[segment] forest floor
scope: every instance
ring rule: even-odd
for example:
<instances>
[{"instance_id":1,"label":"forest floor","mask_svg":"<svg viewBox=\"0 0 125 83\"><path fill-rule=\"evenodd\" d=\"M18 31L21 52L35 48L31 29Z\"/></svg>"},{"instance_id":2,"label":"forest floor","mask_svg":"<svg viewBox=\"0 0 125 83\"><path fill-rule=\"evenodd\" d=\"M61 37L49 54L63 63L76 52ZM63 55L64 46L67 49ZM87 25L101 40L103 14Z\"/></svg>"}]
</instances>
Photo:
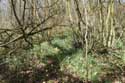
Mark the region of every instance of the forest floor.
<instances>
[{"instance_id":1,"label":"forest floor","mask_svg":"<svg viewBox=\"0 0 125 83\"><path fill-rule=\"evenodd\" d=\"M83 57L83 52L80 48L76 49L77 48L72 47L72 44L71 37L69 37L69 32L68 34L63 36L64 37L57 37L52 40L48 42L41 42L43 43L39 45L35 45L33 49L31 49L32 53L30 54L26 53L26 55L18 56L16 54L16 60L12 58L13 63L9 63L9 65L15 68L16 70L13 69L10 71L7 63L7 67L6 65L0 66L0 83L85 83L84 77L86 72L85 67L85 60ZM89 78L92 80L87 80L88 82L86 83L125 83L125 67L123 59L121 55L123 55L123 53L121 51L119 55L118 53L111 52L111 55L107 54L99 54L102 53L97 50L97 53L94 53L90 55L88 55L89 65L88 65L90 73L89 74ZM38 58L34 57L34 55L38 55ZM14 64L14 63L18 63L19 64ZM40 58L41 56L42 58L42 59ZM39 61L43 60L42 61L42 62ZM45 52L45 57L44 55Z\"/></svg>"},{"instance_id":2,"label":"forest floor","mask_svg":"<svg viewBox=\"0 0 125 83\"><path fill-rule=\"evenodd\" d=\"M13 73L11 72L6 78L10 80L8 81L0 81L0 83L85 83L84 80L83 80L78 77L76 77L71 74L70 74L60 71L60 67L57 61L58 60L51 59L53 58L48 58L48 59L47 63L48 62L44 67L42 66L33 70L29 69L19 72L13 72ZM106 75L98 77L98 81L94 82L90 80L89 79L87 83L125 83L125 72L119 73L119 71L116 71L119 69L114 69L112 73L107 73ZM125 70L125 66L124 69L122 70ZM5 75L5 72L4 73Z\"/></svg>"}]
</instances>

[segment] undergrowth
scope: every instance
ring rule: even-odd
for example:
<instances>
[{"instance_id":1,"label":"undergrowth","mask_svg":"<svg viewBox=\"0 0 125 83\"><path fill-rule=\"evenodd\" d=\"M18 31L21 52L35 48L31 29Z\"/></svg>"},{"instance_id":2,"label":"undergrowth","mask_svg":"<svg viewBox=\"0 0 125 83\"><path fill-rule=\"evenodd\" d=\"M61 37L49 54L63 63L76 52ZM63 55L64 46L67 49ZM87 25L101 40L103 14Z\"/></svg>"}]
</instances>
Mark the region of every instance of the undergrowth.
<instances>
[{"instance_id":1,"label":"undergrowth","mask_svg":"<svg viewBox=\"0 0 125 83\"><path fill-rule=\"evenodd\" d=\"M66 74L72 75L73 77L78 78L82 80L84 80L86 77L85 72L86 74L86 69L85 54L81 48L74 48L73 45L72 34L70 33L65 33L64 35L60 37L61 36L56 35L54 39L52 40L48 42L48 41L43 42L39 44L34 44L32 48L17 56L18 55L14 56L14 55L5 59L9 62L8 65L10 71L16 71L21 72L26 69L30 69L33 70L36 68L44 67L45 66L49 63L47 59L51 58L55 59L58 63L59 67L59 71L63 72ZM117 48L121 49L120 51L116 52L112 52L108 54L100 55L96 53L89 53L88 58L88 65L89 71L88 69L89 75L89 80L93 81L95 83L99 82L100 80L107 79L109 74L113 74L116 72L118 72L121 76L124 71L123 67L125 67L125 52L122 41L118 41L117 45ZM111 80L107 80L105 83L110 83Z\"/></svg>"}]
</instances>

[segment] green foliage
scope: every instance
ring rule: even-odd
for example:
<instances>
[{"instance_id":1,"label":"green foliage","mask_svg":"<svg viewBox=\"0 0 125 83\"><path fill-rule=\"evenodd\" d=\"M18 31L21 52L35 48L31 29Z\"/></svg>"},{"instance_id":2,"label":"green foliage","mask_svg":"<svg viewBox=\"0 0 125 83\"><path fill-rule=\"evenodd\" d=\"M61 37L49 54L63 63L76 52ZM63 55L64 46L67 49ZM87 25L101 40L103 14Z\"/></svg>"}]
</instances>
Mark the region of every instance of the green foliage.
<instances>
[{"instance_id":1,"label":"green foliage","mask_svg":"<svg viewBox=\"0 0 125 83\"><path fill-rule=\"evenodd\" d=\"M82 50L79 50L71 56L64 59L61 64L61 70L64 71L70 72L71 75L73 72L74 76L77 76L81 78L85 78L86 77L85 73L86 75L86 65L85 58L83 58ZM88 61L89 65L88 63L89 73L89 79L93 80L97 80L100 72L101 72L101 66L99 66L97 60L93 57L90 55L89 54Z\"/></svg>"},{"instance_id":2,"label":"green foliage","mask_svg":"<svg viewBox=\"0 0 125 83\"><path fill-rule=\"evenodd\" d=\"M31 54L36 55L39 57L41 57L41 58L47 55L53 55L57 53L58 53L59 49L54 47L49 44L49 42L44 42L39 45L34 45L34 47L35 48L31 49L30 53L31 51Z\"/></svg>"},{"instance_id":3,"label":"green foliage","mask_svg":"<svg viewBox=\"0 0 125 83\"><path fill-rule=\"evenodd\" d=\"M67 33L65 32L62 37L59 38L58 36L54 38L51 42L52 45L56 47L58 47L63 50L67 50L72 48L72 41L71 43L72 40L71 33Z\"/></svg>"},{"instance_id":4,"label":"green foliage","mask_svg":"<svg viewBox=\"0 0 125 83\"><path fill-rule=\"evenodd\" d=\"M16 56L18 55L15 55L11 57L6 58L6 61L9 62L9 66L10 70L20 70L24 68L32 67L34 68L39 64L44 62L46 61L43 61L44 58L49 55L49 56L53 56L61 60L61 56L62 58L61 54L58 54L63 52L60 52L64 49L66 50L71 48L70 40L68 40L72 38L62 39L58 38L54 38L51 42L48 42L46 41L40 44L34 44L32 49L27 50L21 53L19 54L21 55Z\"/></svg>"},{"instance_id":5,"label":"green foliage","mask_svg":"<svg viewBox=\"0 0 125 83\"><path fill-rule=\"evenodd\" d=\"M84 56L85 53L81 49L77 49L73 48L72 43L72 38L71 33L65 33L61 36L57 36L52 39L54 40L49 41L45 41L40 44L34 44L32 48L28 50L24 51L21 52L20 55L14 55L10 57L7 57L6 60L8 62L9 70L14 71L19 71L30 68L35 68L40 64L41 64L45 65L47 61L47 56L54 57L60 63L58 63L62 71L66 73L71 74L76 77L78 77L82 79L85 79L86 77L86 60ZM112 68L111 64L108 62L106 62L106 63L102 61L103 59L100 60L99 56L95 55L94 56L94 52L93 54L88 54L88 63L87 67L88 67L89 80L91 80L95 83L96 83L99 78L103 73L104 72L109 72L107 71L102 70L102 69L107 67L104 65L108 65L111 69ZM118 56L116 57L121 58L117 60L114 56L110 57L114 59L109 60L112 62L113 60L113 64L117 63L117 65L121 65L121 63L125 62L125 53L122 51L118 52L118 54L114 52L110 54L113 55ZM124 49L123 43L122 41L118 41L116 45L118 47L116 48ZM105 58L107 56L102 56L102 58ZM111 83L109 82L107 81L107 83ZM120 60L119 61L119 62L116 61Z\"/></svg>"},{"instance_id":6,"label":"green foliage","mask_svg":"<svg viewBox=\"0 0 125 83\"><path fill-rule=\"evenodd\" d=\"M39 58L34 55L31 55L29 51L24 51L26 52L20 53L20 55L16 56L18 55L14 55L10 57L6 58L7 63L8 61L9 70L12 71L21 71L29 68L29 67L33 68L36 67L37 64L40 63L40 59L37 59Z\"/></svg>"},{"instance_id":7,"label":"green foliage","mask_svg":"<svg viewBox=\"0 0 125 83\"><path fill-rule=\"evenodd\" d=\"M116 47L120 49L123 49L123 45L124 47L123 42L124 41L118 40L116 44Z\"/></svg>"},{"instance_id":8,"label":"green foliage","mask_svg":"<svg viewBox=\"0 0 125 83\"><path fill-rule=\"evenodd\" d=\"M122 57L123 62L125 63L125 52Z\"/></svg>"},{"instance_id":9,"label":"green foliage","mask_svg":"<svg viewBox=\"0 0 125 83\"><path fill-rule=\"evenodd\" d=\"M67 50L72 48L71 44L70 44L69 40L56 38L51 42L53 44L51 45L55 45L54 46L59 48L63 50Z\"/></svg>"}]
</instances>

